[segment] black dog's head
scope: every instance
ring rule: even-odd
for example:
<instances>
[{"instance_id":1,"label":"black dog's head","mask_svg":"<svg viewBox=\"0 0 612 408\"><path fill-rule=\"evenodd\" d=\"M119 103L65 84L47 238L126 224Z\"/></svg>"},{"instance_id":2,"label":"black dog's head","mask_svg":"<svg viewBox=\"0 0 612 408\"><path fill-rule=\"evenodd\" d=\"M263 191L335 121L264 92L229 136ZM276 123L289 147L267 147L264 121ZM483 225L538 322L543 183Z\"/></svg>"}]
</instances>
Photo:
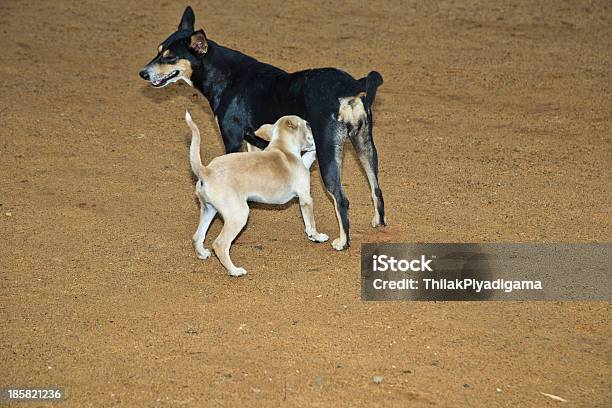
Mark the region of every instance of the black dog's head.
<instances>
[{"instance_id":1,"label":"black dog's head","mask_svg":"<svg viewBox=\"0 0 612 408\"><path fill-rule=\"evenodd\" d=\"M177 30L159 45L157 55L138 73L142 78L150 82L155 87L160 88L182 79L190 85L192 85L191 78L195 67L200 65L201 59L208 50L208 44L206 36L203 30L194 31L195 16L192 8L188 6L185 10L182 17Z\"/></svg>"}]
</instances>

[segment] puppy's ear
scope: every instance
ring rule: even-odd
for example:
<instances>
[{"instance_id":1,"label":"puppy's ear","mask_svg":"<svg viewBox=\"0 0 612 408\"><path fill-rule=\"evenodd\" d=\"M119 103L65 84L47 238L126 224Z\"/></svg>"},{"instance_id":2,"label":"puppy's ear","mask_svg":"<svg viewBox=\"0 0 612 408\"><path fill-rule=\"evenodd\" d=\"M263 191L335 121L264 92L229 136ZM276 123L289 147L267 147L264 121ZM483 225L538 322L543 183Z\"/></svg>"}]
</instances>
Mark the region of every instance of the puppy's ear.
<instances>
[{"instance_id":1,"label":"puppy's ear","mask_svg":"<svg viewBox=\"0 0 612 408\"><path fill-rule=\"evenodd\" d=\"M191 35L189 47L199 55L205 55L208 49L208 45L206 36L203 30L201 29Z\"/></svg>"},{"instance_id":2,"label":"puppy's ear","mask_svg":"<svg viewBox=\"0 0 612 408\"><path fill-rule=\"evenodd\" d=\"M263 124L255 133L256 135L262 138L269 140L272 138L273 125L269 124Z\"/></svg>"},{"instance_id":3,"label":"puppy's ear","mask_svg":"<svg viewBox=\"0 0 612 408\"><path fill-rule=\"evenodd\" d=\"M289 118L287 119L286 120L286 125L289 129L293 129L293 130L298 128L298 124L296 123L294 119L290 118Z\"/></svg>"},{"instance_id":4,"label":"puppy's ear","mask_svg":"<svg viewBox=\"0 0 612 408\"><path fill-rule=\"evenodd\" d=\"M188 5L185 9L182 17L178 27L178 30L187 30L193 32L194 30L195 16L193 11L191 7Z\"/></svg>"}]
</instances>

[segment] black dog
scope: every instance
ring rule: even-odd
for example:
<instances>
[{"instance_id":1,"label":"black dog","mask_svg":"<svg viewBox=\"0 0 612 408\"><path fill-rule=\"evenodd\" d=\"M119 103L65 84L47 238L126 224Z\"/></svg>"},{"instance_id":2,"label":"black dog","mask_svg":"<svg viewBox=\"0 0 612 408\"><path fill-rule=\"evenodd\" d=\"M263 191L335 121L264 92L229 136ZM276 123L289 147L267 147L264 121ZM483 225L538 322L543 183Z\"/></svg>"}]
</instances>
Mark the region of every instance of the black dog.
<instances>
[{"instance_id":1,"label":"black dog","mask_svg":"<svg viewBox=\"0 0 612 408\"><path fill-rule=\"evenodd\" d=\"M378 159L372 136L372 108L377 88L384 81L378 72L370 72L367 77L356 80L345 72L332 68L314 69L290 73L208 40L203 30L194 31L195 16L191 7L186 7L177 30L159 46L157 56L140 71L140 76L156 87L161 87L181 79L197 89L207 98L217 121L227 153L239 151L244 140L260 148L265 148L268 142L255 136L251 129L256 129L264 124L275 123L277 119L285 115L298 115L310 123L315 141L320 170L326 188L333 198L339 223L340 235L331 245L338 250L345 249L349 244L348 200L344 193L341 182L341 166L343 145L346 137L350 138L369 181L375 213L372 222L373 227L385 225L383 196L378 184Z\"/></svg>"}]
</instances>

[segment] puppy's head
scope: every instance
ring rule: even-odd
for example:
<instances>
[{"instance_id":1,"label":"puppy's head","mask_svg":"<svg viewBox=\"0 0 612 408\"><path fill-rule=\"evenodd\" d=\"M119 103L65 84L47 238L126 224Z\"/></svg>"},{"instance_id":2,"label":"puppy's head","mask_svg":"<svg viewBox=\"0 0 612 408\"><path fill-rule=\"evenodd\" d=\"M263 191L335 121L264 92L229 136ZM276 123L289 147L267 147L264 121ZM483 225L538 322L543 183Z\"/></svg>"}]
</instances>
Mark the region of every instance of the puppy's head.
<instances>
[{"instance_id":1,"label":"puppy's head","mask_svg":"<svg viewBox=\"0 0 612 408\"><path fill-rule=\"evenodd\" d=\"M294 145L298 146L300 151L311 151L315 150L315 145L313 135L310 126L306 121L299 117L294 115L281 117L275 124L272 129L272 137L278 137L289 143L293 143Z\"/></svg>"},{"instance_id":2,"label":"puppy's head","mask_svg":"<svg viewBox=\"0 0 612 408\"><path fill-rule=\"evenodd\" d=\"M161 43L158 47L156 56L146 65L140 70L139 75L144 79L148 81L155 87L160 88L182 79L191 86L193 70L201 64L201 60L206 54L208 50L208 44L206 36L203 30L194 31L195 16L192 9L188 6L185 10L180 22L177 30Z\"/></svg>"}]
</instances>

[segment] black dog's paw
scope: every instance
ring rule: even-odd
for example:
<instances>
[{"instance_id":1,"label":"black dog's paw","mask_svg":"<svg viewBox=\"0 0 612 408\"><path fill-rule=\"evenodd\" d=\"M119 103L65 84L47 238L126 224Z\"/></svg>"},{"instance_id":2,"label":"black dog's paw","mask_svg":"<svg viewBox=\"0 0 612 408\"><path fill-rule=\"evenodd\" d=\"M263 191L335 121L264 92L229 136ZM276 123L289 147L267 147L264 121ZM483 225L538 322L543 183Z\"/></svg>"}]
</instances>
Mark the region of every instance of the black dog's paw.
<instances>
[{"instance_id":1,"label":"black dog's paw","mask_svg":"<svg viewBox=\"0 0 612 408\"><path fill-rule=\"evenodd\" d=\"M343 251L348 249L350 245L349 242L340 238L336 238L332 243L331 245L335 250L339 251Z\"/></svg>"}]
</instances>

